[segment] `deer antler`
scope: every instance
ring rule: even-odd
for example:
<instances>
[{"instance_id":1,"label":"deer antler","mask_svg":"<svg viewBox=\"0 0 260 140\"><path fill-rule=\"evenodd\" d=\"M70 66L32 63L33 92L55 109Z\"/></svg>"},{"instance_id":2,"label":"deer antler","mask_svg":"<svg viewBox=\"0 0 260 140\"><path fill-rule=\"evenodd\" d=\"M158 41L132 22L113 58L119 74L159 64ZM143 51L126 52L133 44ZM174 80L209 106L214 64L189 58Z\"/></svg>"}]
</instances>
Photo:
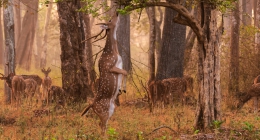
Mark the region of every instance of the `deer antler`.
<instances>
[{"instance_id":1,"label":"deer antler","mask_svg":"<svg viewBox=\"0 0 260 140\"><path fill-rule=\"evenodd\" d=\"M93 43L103 39L107 36L107 31L106 29L105 35L99 39L98 39L91 43Z\"/></svg>"},{"instance_id":2,"label":"deer antler","mask_svg":"<svg viewBox=\"0 0 260 140\"><path fill-rule=\"evenodd\" d=\"M103 28L98 34L94 36L82 41L81 43L82 43L91 39L94 38L96 39L104 30Z\"/></svg>"},{"instance_id":3,"label":"deer antler","mask_svg":"<svg viewBox=\"0 0 260 140\"><path fill-rule=\"evenodd\" d=\"M51 70L49 66L47 70L48 73L52 71Z\"/></svg>"}]
</instances>

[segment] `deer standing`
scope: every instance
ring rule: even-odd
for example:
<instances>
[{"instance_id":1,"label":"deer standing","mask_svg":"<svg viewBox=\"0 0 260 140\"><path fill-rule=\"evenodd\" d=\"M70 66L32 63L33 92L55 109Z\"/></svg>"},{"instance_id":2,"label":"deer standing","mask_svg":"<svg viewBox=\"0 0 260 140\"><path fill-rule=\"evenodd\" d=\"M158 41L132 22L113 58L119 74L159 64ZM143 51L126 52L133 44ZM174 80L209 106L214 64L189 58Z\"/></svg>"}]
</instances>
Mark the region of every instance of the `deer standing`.
<instances>
[{"instance_id":1,"label":"deer standing","mask_svg":"<svg viewBox=\"0 0 260 140\"><path fill-rule=\"evenodd\" d=\"M37 86L37 82L33 79L25 79L24 81L26 86L25 91L26 99L28 100L29 98L29 105L33 104L32 103L32 99L34 95L37 90L38 84Z\"/></svg>"},{"instance_id":2,"label":"deer standing","mask_svg":"<svg viewBox=\"0 0 260 140\"><path fill-rule=\"evenodd\" d=\"M23 78L21 77L23 76L15 75L12 73L10 73L7 77L2 74L0 72L0 75L2 75L2 77L0 77L0 79L5 80L8 86L9 87L10 87L12 92L11 93L11 104L15 106L16 107L21 104L21 97L22 95L25 91L26 86Z\"/></svg>"},{"instance_id":3,"label":"deer standing","mask_svg":"<svg viewBox=\"0 0 260 140\"><path fill-rule=\"evenodd\" d=\"M47 106L48 104L48 97L49 99L48 95L48 91L52 84L52 80L51 79L48 75L51 71L51 70L49 67L46 71L45 68L42 68L42 72L44 73L45 77L43 80L42 85L43 90L42 93L41 99L44 101L47 101Z\"/></svg>"},{"instance_id":4,"label":"deer standing","mask_svg":"<svg viewBox=\"0 0 260 140\"><path fill-rule=\"evenodd\" d=\"M122 80L122 75L127 75L126 71L121 68L123 68L123 64L121 56L119 55L116 37L116 31L119 24L119 19L117 15L114 15L111 20L111 21L107 23L103 23L99 24L102 29L102 30L96 37L102 33L104 29L106 32L107 37L105 46L103 50L103 52L99 60L98 64L100 75L97 93L93 102L93 103L86 107L82 113L82 116L86 114L89 110L91 107L94 111L99 117L101 121L100 126L102 130L102 134L104 135L105 133L106 127L108 120L112 115L114 111L115 107L114 102L119 92ZM101 38L101 39L105 37L105 36Z\"/></svg>"},{"instance_id":5,"label":"deer standing","mask_svg":"<svg viewBox=\"0 0 260 140\"><path fill-rule=\"evenodd\" d=\"M239 101L237 105L237 109L241 109L245 103L251 99L253 97L260 97L260 83L256 83L255 85L254 83L246 93L241 93L241 95L238 95Z\"/></svg>"},{"instance_id":6,"label":"deer standing","mask_svg":"<svg viewBox=\"0 0 260 140\"><path fill-rule=\"evenodd\" d=\"M55 108L59 106L60 106L64 107L66 102L65 97L65 93L63 89L61 87L52 85L48 91L48 98L49 102L54 103L56 104Z\"/></svg>"},{"instance_id":7,"label":"deer standing","mask_svg":"<svg viewBox=\"0 0 260 140\"><path fill-rule=\"evenodd\" d=\"M41 99L41 97L40 88L42 84L42 80L43 81L41 77L37 75L20 75L22 76L24 80L29 79L34 79L32 80L36 81L37 85L36 88L36 92L35 92L37 97L36 102L37 105L39 99L40 101Z\"/></svg>"}]
</instances>

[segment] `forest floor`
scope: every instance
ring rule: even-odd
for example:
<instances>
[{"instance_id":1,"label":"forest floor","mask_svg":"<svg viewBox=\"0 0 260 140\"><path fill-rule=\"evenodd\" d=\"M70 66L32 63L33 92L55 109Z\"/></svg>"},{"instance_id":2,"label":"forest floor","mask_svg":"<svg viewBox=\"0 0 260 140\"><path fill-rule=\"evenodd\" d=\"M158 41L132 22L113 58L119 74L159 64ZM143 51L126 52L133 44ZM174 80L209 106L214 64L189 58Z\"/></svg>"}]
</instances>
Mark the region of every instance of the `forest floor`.
<instances>
[{"instance_id":1,"label":"forest floor","mask_svg":"<svg viewBox=\"0 0 260 140\"><path fill-rule=\"evenodd\" d=\"M126 100L128 95L121 95L121 105L117 107L112 117L108 122L108 127L105 138L100 135L101 131L98 117L91 110L87 116L80 116L81 112L87 104L80 104L68 106L65 108L54 110L54 106L44 107L30 107L24 101L22 106L15 108L8 105L4 105L3 101L1 102L0 115L0 139L3 140L53 140L94 140L98 139L121 140L144 140L148 139L155 140L173 140L218 139L223 140L221 139L247 140L260 139L260 117L252 111L250 105L246 105L243 109L236 113L223 110L223 122L216 121L211 125L214 129L203 132L194 129L193 125L195 117L195 105L180 106L168 107L164 109L155 108L152 114L150 113L148 104L140 99L136 99Z\"/></svg>"},{"instance_id":2,"label":"forest floor","mask_svg":"<svg viewBox=\"0 0 260 140\"><path fill-rule=\"evenodd\" d=\"M101 130L99 126L99 119L95 113L91 110L87 115L82 117L81 113L88 103L80 103L55 110L54 105L42 107L41 105L30 107L24 100L22 105L16 108L4 104L4 94L3 89L4 81L0 80L0 140L97 140L101 139L118 140L197 140L213 139L256 140L260 140L260 118L259 113L257 114L253 113L253 107L252 102L247 103L240 111L237 112L226 109L224 104L222 108L222 121L215 121L211 124L213 129L204 131L194 129L193 126L195 117L196 101L191 104L184 106L174 104L174 107L167 107L163 109L155 107L152 114L146 101L141 101L140 96L136 95L135 90L128 87L129 92L120 96L121 105L116 108L114 113L108 122L107 132L105 138L101 136ZM55 86L61 84L58 72L51 72ZM37 71L29 73L41 73Z\"/></svg>"}]
</instances>

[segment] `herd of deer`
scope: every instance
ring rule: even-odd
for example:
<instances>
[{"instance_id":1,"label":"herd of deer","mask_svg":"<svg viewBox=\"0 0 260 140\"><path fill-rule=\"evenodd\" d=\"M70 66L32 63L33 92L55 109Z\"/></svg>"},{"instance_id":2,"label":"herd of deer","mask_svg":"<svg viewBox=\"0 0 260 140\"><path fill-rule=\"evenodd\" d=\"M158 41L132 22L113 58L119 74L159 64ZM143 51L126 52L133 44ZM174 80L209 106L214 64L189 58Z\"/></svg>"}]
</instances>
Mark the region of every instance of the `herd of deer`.
<instances>
[{"instance_id":1,"label":"herd of deer","mask_svg":"<svg viewBox=\"0 0 260 140\"><path fill-rule=\"evenodd\" d=\"M0 77L1 80L4 80L11 89L11 104L16 107L20 106L21 105L21 101L25 96L26 100L29 100L29 105L32 105L32 100L36 92L37 99L36 101L41 100L43 105L46 101L48 106L50 100L51 101L56 101L54 100L55 96L54 93L58 93L61 98L64 92L62 88L57 86L52 85L52 81L50 77L48 76L51 71L49 67L46 71L43 67L42 70L45 76L43 79L37 75L16 75L13 73L11 73L6 76L5 75L0 73L1 76L2 74L2 77ZM57 102L62 103L61 99L60 97ZM40 90L42 87L42 91Z\"/></svg>"},{"instance_id":2,"label":"herd of deer","mask_svg":"<svg viewBox=\"0 0 260 140\"><path fill-rule=\"evenodd\" d=\"M123 64L121 56L119 55L116 36L116 31L119 24L119 18L117 14L115 14L108 23L101 23L99 24L102 30L99 34L91 38L97 38L104 30L107 34L99 39L98 38L95 42L104 38L107 36L105 46L102 54L99 60L98 64L100 75L98 82L96 94L93 103L92 103L84 109L81 115L85 115L92 108L94 112L98 115L101 121L100 126L102 130L102 134L104 135L109 118L111 117L114 111L115 107L115 101L120 91L124 91L125 85L126 84L124 78L128 73L123 69ZM21 96L26 96L32 103L32 98L36 92L40 94L40 87L42 87L42 91L38 99L45 100L48 105L50 100L58 101L59 104L63 103L64 95L64 90L57 86L52 86L52 81L48 74L50 73L51 69L46 70L42 68L42 72L46 75L43 80L37 75L15 75L12 73L5 77L2 73L0 79L5 80L8 85L12 90L11 99L11 103L17 106L21 103ZM188 88L193 93L193 79L187 75L182 78L172 78L161 80L153 81L148 85L148 89L152 103L160 102L163 104L167 104L171 102L174 95L179 95L184 105L188 96L187 92ZM238 103L237 108L241 108L247 101L253 97L260 96L260 75L254 81L254 83L247 93L243 94Z\"/></svg>"}]
</instances>

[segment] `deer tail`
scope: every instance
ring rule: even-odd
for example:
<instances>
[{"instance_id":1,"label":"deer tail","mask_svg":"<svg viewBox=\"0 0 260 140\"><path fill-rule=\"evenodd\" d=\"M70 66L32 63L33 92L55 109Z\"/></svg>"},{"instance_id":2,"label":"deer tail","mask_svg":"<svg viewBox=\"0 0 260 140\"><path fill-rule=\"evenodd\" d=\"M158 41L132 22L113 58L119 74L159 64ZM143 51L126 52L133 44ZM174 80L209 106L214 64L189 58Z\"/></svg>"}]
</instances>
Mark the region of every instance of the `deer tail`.
<instances>
[{"instance_id":1,"label":"deer tail","mask_svg":"<svg viewBox=\"0 0 260 140\"><path fill-rule=\"evenodd\" d=\"M86 115L88 112L91 107L92 109L92 104L90 105L84 109L84 110L81 115L82 116Z\"/></svg>"}]
</instances>

